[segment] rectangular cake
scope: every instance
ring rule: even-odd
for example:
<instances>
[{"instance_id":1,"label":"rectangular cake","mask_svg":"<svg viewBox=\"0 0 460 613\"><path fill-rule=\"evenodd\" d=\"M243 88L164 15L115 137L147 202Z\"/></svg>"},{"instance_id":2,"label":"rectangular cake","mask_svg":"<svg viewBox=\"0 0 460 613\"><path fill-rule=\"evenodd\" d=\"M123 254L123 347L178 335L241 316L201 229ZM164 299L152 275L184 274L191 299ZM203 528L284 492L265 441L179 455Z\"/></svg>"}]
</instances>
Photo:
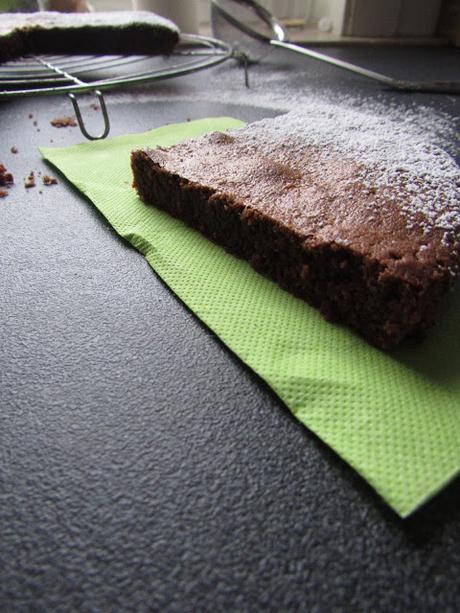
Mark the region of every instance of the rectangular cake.
<instances>
[{"instance_id":1,"label":"rectangular cake","mask_svg":"<svg viewBox=\"0 0 460 613\"><path fill-rule=\"evenodd\" d=\"M179 39L179 30L172 22L150 12L134 11L79 13L39 12L31 13L2 13L0 19L0 62L30 54L160 54L172 52Z\"/></svg>"},{"instance_id":2,"label":"rectangular cake","mask_svg":"<svg viewBox=\"0 0 460 613\"><path fill-rule=\"evenodd\" d=\"M245 259L258 271L270 277L283 288L318 308L327 319L346 324L376 346L389 349L408 336L419 336L433 323L440 298L452 284L459 270L460 174L455 162L441 149L415 141L405 144L399 134L397 147L385 125L373 126L371 120L349 113L347 126L341 126L324 114L321 121L293 112L273 119L268 119L224 133L214 133L167 148L138 150L132 153L133 184L143 202L159 207L179 218L236 256Z\"/></svg>"}]
</instances>

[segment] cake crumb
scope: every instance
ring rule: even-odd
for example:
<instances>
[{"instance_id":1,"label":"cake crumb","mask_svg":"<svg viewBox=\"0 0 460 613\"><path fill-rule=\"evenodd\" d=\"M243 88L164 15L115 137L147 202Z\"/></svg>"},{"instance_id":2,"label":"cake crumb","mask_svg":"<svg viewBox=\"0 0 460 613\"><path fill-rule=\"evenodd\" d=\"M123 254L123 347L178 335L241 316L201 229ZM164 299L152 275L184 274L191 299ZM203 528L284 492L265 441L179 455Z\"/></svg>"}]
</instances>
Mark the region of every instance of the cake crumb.
<instances>
[{"instance_id":1,"label":"cake crumb","mask_svg":"<svg viewBox=\"0 0 460 613\"><path fill-rule=\"evenodd\" d=\"M0 198L4 198L8 196L8 191L6 190L0 189Z\"/></svg>"},{"instance_id":2,"label":"cake crumb","mask_svg":"<svg viewBox=\"0 0 460 613\"><path fill-rule=\"evenodd\" d=\"M0 163L0 186L4 187L7 186L14 184L14 178L11 172L8 171L4 165Z\"/></svg>"},{"instance_id":3,"label":"cake crumb","mask_svg":"<svg viewBox=\"0 0 460 613\"><path fill-rule=\"evenodd\" d=\"M91 103L90 106L90 108L96 111L100 110L99 109L99 106L95 103Z\"/></svg>"},{"instance_id":4,"label":"cake crumb","mask_svg":"<svg viewBox=\"0 0 460 613\"><path fill-rule=\"evenodd\" d=\"M10 150L12 154L17 154L18 152L18 151L17 147L13 146L12 146Z\"/></svg>"},{"instance_id":5,"label":"cake crumb","mask_svg":"<svg viewBox=\"0 0 460 613\"><path fill-rule=\"evenodd\" d=\"M35 174L34 171L30 171L30 172L27 178L25 179L24 184L25 188L31 188L36 186L35 178Z\"/></svg>"},{"instance_id":6,"label":"cake crumb","mask_svg":"<svg viewBox=\"0 0 460 613\"><path fill-rule=\"evenodd\" d=\"M48 186L58 184L58 183L57 179L48 175L44 175L42 178L42 181L45 186Z\"/></svg>"},{"instance_id":7,"label":"cake crumb","mask_svg":"<svg viewBox=\"0 0 460 613\"><path fill-rule=\"evenodd\" d=\"M75 118L68 116L70 117L65 117L55 118L49 122L54 127L60 128L65 127L76 127L77 125Z\"/></svg>"},{"instance_id":8,"label":"cake crumb","mask_svg":"<svg viewBox=\"0 0 460 613\"><path fill-rule=\"evenodd\" d=\"M31 113L29 113L28 116L29 119L32 119L33 118L33 114Z\"/></svg>"}]
</instances>

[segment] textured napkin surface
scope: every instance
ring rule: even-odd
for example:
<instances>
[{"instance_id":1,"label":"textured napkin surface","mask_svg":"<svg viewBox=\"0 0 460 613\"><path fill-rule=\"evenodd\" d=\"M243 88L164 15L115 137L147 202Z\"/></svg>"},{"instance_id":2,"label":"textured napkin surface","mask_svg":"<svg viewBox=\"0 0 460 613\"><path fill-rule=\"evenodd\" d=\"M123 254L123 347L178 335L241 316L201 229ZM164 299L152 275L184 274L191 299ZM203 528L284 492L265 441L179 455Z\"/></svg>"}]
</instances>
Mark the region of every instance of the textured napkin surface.
<instances>
[{"instance_id":1,"label":"textured napkin surface","mask_svg":"<svg viewBox=\"0 0 460 613\"><path fill-rule=\"evenodd\" d=\"M449 295L440 314L440 323L422 344L404 346L396 351L385 353L371 347L347 329L325 322L316 311L252 270L248 264L235 258L167 214L141 203L131 186L130 153L135 148L160 145L167 146L212 130L223 130L240 125L240 121L229 118L214 118L169 126L148 132L65 148L44 148L41 153L92 201L118 233L144 254L150 265L195 314L213 330L233 352L268 383L298 419L330 446L369 482L398 514L405 517L450 481L460 471L460 291Z\"/></svg>"}]
</instances>

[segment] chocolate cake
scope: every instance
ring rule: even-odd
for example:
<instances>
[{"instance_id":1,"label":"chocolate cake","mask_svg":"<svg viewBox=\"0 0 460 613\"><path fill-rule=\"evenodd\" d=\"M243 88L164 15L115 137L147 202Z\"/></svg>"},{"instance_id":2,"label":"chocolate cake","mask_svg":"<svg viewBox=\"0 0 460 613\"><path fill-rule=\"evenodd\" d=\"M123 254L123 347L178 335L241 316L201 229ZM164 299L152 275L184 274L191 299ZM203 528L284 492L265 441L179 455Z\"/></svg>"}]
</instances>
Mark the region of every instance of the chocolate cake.
<instances>
[{"instance_id":1,"label":"chocolate cake","mask_svg":"<svg viewBox=\"0 0 460 613\"><path fill-rule=\"evenodd\" d=\"M355 112L348 113L346 125L337 124L338 114L323 112L320 119L295 113L261 121L226 133L213 133L169 148L139 150L132 153L134 185L143 201L161 208L182 220L277 282L280 286L318 308L329 319L347 324L373 344L386 349L394 346L407 336L419 335L432 325L440 298L452 284L460 265L460 226L459 169L447 153L433 145L391 138L391 127Z\"/></svg>"},{"instance_id":2,"label":"chocolate cake","mask_svg":"<svg viewBox=\"0 0 460 613\"><path fill-rule=\"evenodd\" d=\"M179 30L172 22L150 12L134 11L119 11L121 12L75 13L41 12L20 14L6 13L0 15L0 62L29 54L160 54L172 52L179 39Z\"/></svg>"}]
</instances>

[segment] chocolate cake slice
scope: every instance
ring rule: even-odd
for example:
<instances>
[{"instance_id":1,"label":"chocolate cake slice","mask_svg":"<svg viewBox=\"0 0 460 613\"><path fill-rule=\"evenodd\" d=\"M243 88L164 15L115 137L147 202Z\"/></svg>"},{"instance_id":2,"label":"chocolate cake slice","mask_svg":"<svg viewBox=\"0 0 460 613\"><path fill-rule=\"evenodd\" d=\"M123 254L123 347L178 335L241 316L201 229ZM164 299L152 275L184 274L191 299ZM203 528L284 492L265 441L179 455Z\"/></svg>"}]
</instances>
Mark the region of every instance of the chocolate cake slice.
<instances>
[{"instance_id":1,"label":"chocolate cake slice","mask_svg":"<svg viewBox=\"0 0 460 613\"><path fill-rule=\"evenodd\" d=\"M394 346L407 336L419 335L432 325L440 298L451 285L459 270L460 257L459 238L460 221L459 170L453 160L441 149L414 140L406 145L401 133L391 137L391 126L353 111L346 114L346 124L337 124L338 113L323 111L315 119L295 112L224 133L213 133L172 147L134 151L132 157L134 185L143 201L156 206L179 218L278 283L282 287L320 309L326 318L347 324L373 344L386 349Z\"/></svg>"},{"instance_id":2,"label":"chocolate cake slice","mask_svg":"<svg viewBox=\"0 0 460 613\"><path fill-rule=\"evenodd\" d=\"M159 54L172 52L179 39L179 30L172 22L150 12L134 11L119 11L121 12L75 13L41 12L31 13L3 13L0 18L0 62L33 53L38 54Z\"/></svg>"}]
</instances>

